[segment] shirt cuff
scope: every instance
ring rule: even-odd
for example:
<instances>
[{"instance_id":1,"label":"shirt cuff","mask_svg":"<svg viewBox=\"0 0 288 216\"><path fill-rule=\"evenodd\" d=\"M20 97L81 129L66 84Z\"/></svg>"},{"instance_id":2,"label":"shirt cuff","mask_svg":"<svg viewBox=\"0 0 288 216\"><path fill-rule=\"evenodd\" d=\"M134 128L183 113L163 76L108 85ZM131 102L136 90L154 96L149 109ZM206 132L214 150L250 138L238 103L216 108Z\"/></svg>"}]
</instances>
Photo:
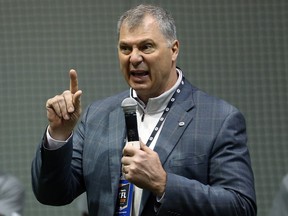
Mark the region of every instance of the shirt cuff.
<instances>
[{"instance_id":1,"label":"shirt cuff","mask_svg":"<svg viewBox=\"0 0 288 216\"><path fill-rule=\"evenodd\" d=\"M55 150L60 148L66 144L73 135L73 131L71 134L68 138L67 140L63 141L57 140L51 137L51 136L48 130L49 126L46 131L47 143L45 143L44 147L49 150Z\"/></svg>"}]
</instances>

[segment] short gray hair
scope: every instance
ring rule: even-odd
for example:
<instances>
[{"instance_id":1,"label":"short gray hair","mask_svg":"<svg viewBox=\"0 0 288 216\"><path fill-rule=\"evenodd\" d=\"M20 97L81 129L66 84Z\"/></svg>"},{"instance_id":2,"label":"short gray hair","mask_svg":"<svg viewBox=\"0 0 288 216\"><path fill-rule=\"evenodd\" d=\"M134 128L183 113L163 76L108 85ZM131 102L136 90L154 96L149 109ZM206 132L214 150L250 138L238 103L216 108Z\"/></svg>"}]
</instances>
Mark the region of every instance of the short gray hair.
<instances>
[{"instance_id":1,"label":"short gray hair","mask_svg":"<svg viewBox=\"0 0 288 216\"><path fill-rule=\"evenodd\" d=\"M169 45L175 40L177 40L175 22L173 18L169 12L160 7L152 5L147 5L141 4L127 11L122 15L118 21L117 25L117 29L118 39L120 35L120 29L123 23L127 24L130 29L131 29L135 28L143 22L143 18L147 15L153 16L152 17L156 20L163 35L168 41Z\"/></svg>"}]
</instances>

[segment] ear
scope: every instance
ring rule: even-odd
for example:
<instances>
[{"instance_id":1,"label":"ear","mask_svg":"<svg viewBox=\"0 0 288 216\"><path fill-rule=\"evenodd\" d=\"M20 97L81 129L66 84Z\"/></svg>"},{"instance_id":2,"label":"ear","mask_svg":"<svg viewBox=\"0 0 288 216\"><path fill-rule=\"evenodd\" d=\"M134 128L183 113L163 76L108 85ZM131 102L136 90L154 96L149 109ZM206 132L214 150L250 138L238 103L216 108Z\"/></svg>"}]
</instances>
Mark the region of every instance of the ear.
<instances>
[{"instance_id":1,"label":"ear","mask_svg":"<svg viewBox=\"0 0 288 216\"><path fill-rule=\"evenodd\" d=\"M177 57L178 57L179 49L179 42L180 41L176 40L172 43L171 47L172 55L172 60L175 61L176 61Z\"/></svg>"}]
</instances>

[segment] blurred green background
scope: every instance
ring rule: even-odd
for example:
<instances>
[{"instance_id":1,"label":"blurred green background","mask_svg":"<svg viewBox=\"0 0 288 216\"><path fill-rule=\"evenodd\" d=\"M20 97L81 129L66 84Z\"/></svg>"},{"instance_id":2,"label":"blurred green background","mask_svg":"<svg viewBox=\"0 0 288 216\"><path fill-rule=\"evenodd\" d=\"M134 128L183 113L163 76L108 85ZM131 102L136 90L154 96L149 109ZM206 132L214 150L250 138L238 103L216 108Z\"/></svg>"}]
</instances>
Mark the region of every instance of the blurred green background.
<instances>
[{"instance_id":1,"label":"blurred green background","mask_svg":"<svg viewBox=\"0 0 288 216\"><path fill-rule=\"evenodd\" d=\"M211 94L222 98L238 107L246 117L249 139L249 145L255 176L258 207L258 216L267 215L282 177L287 173L288 151L287 143L288 137L288 113L287 108L288 94L288 34L288 2L284 0L239 1L233 0L222 0L136 1L128 0L124 1L100 0L96 1L34 0L0 0L0 7L0 154L0 170L12 173L24 183L26 191L25 216L51 215L72 216L80 215L75 203L62 207L44 206L35 199L31 187L30 167L36 147L44 132L47 123L45 105L47 99L61 92L69 87L68 72L70 68L78 69L79 85L83 92L82 102L84 107L94 100L108 96L128 88L120 73L117 52L116 22L123 11L139 3L155 3L161 5L172 13L175 19L181 48L178 64L184 71L186 77L195 85Z\"/></svg>"}]
</instances>

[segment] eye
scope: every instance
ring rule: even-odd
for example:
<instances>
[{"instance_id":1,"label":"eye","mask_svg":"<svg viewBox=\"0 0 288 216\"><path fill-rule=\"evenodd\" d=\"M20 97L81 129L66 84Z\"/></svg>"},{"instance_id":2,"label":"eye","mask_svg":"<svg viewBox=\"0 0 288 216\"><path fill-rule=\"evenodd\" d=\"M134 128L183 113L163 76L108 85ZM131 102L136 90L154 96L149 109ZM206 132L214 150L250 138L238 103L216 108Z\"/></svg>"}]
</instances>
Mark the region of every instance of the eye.
<instances>
[{"instance_id":1,"label":"eye","mask_svg":"<svg viewBox=\"0 0 288 216\"><path fill-rule=\"evenodd\" d=\"M154 51L154 47L153 44L149 43L146 43L142 45L141 48L142 52L147 53L148 53L148 54L153 52Z\"/></svg>"},{"instance_id":2,"label":"eye","mask_svg":"<svg viewBox=\"0 0 288 216\"><path fill-rule=\"evenodd\" d=\"M132 49L130 46L126 45L122 45L124 44L120 45L119 44L119 48L120 52L126 55L130 53L131 53Z\"/></svg>"}]
</instances>

